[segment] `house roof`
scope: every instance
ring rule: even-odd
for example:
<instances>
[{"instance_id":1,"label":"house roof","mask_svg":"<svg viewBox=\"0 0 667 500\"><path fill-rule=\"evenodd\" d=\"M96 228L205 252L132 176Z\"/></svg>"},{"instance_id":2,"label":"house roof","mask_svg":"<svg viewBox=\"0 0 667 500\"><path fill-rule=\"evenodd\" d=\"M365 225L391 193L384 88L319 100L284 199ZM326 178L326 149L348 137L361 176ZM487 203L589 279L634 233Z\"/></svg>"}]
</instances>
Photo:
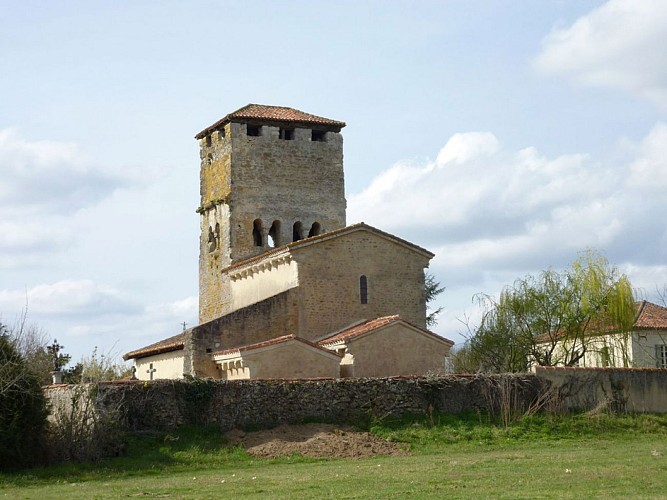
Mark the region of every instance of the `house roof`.
<instances>
[{"instance_id":1,"label":"house roof","mask_svg":"<svg viewBox=\"0 0 667 500\"><path fill-rule=\"evenodd\" d=\"M328 129L334 129L337 131L346 126L345 122L335 120L311 114L292 108L288 107L253 104L249 104L229 114L224 117L195 135L195 139L200 139L230 122L265 121L307 125L308 126L319 126Z\"/></svg>"},{"instance_id":2,"label":"house roof","mask_svg":"<svg viewBox=\"0 0 667 500\"><path fill-rule=\"evenodd\" d=\"M453 345L453 342L430 331L419 327L400 318L399 314L377 318L353 325L330 336L319 341L319 345L326 346L360 337L378 330L391 324L398 323L402 323L418 331L439 341Z\"/></svg>"},{"instance_id":3,"label":"house roof","mask_svg":"<svg viewBox=\"0 0 667 500\"><path fill-rule=\"evenodd\" d=\"M641 330L667 330L667 308L644 300L637 304L638 312L632 329Z\"/></svg>"},{"instance_id":4,"label":"house roof","mask_svg":"<svg viewBox=\"0 0 667 500\"><path fill-rule=\"evenodd\" d=\"M187 330L176 335L149 345L145 347L127 353L123 356L123 360L136 359L168 352L179 350L184 348Z\"/></svg>"},{"instance_id":5,"label":"house roof","mask_svg":"<svg viewBox=\"0 0 667 500\"><path fill-rule=\"evenodd\" d=\"M632 328L633 331L640 330L667 330L667 308L644 300L635 303L636 313ZM618 333L618 328L614 326L604 323L596 324L596 331L590 335L597 336ZM554 334L545 333L536 337L537 343L543 343L556 341L565 335L565 331L559 331Z\"/></svg>"},{"instance_id":6,"label":"house roof","mask_svg":"<svg viewBox=\"0 0 667 500\"><path fill-rule=\"evenodd\" d=\"M255 350L270 346L292 341L296 341L317 349L318 350L341 357L343 356L333 352L319 345L297 336L293 334L278 337L265 341L243 346L223 350L213 353L214 356L223 356L233 354L241 354L241 353Z\"/></svg>"},{"instance_id":7,"label":"house roof","mask_svg":"<svg viewBox=\"0 0 667 500\"><path fill-rule=\"evenodd\" d=\"M385 239L392 241L424 255L429 258L433 258L434 254L427 250L406 240L385 232L366 224L363 221L355 224L323 233L319 235L310 237L294 242L286 244L264 253L242 260L238 261L224 269L223 272L243 267L278 254L282 252L294 250L334 238L343 236L358 231L366 231L371 232Z\"/></svg>"}]
</instances>

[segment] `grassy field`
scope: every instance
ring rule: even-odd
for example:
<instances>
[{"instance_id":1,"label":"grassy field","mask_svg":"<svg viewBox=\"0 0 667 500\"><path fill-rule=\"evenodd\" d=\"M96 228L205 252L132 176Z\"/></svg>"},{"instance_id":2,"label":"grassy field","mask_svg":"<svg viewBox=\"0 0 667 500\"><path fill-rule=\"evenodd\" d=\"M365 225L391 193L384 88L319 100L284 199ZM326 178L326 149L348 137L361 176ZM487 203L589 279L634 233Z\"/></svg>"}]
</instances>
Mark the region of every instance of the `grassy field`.
<instances>
[{"instance_id":1,"label":"grassy field","mask_svg":"<svg viewBox=\"0 0 667 500\"><path fill-rule=\"evenodd\" d=\"M256 460L240 450L225 448L223 437L213 429L183 429L175 436L163 435L131 439L126 456L95 465L68 465L0 475L0 496L8 498L107 498L130 497L193 498L257 497L274 498L427 498L443 497L454 498L667 498L667 416L611 417L604 415L592 417L581 416L564 419L526 418L507 429L484 422L479 417L459 418L441 416L430 420L387 422L373 426L373 432L390 439L409 443L413 455L405 457L380 457L356 460L314 460L296 456L272 460Z\"/></svg>"}]
</instances>

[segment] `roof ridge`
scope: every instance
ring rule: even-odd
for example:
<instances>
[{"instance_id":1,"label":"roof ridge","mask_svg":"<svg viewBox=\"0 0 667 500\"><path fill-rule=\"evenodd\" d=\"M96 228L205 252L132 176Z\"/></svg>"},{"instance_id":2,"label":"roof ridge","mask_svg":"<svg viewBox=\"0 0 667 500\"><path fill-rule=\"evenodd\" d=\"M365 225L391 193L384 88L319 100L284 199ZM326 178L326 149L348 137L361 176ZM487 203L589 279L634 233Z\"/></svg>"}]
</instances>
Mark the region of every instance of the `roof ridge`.
<instances>
[{"instance_id":1,"label":"roof ridge","mask_svg":"<svg viewBox=\"0 0 667 500\"><path fill-rule=\"evenodd\" d=\"M295 108L285 106L267 105L254 103L250 103L240 108L227 114L222 118L195 135L195 139L200 139L219 128L226 123L235 119L256 120L262 120L273 122L300 123L329 128L337 132L342 128L346 126L345 122L339 121L305 112Z\"/></svg>"},{"instance_id":2,"label":"roof ridge","mask_svg":"<svg viewBox=\"0 0 667 500\"><path fill-rule=\"evenodd\" d=\"M328 353L331 353L340 356L339 354L327 349L322 346L301 337L292 333L263 341L222 350L213 353L213 356L219 356L245 352L286 342L290 340L294 340L305 344Z\"/></svg>"},{"instance_id":3,"label":"roof ridge","mask_svg":"<svg viewBox=\"0 0 667 500\"><path fill-rule=\"evenodd\" d=\"M332 230L310 237L304 238L295 242L290 242L260 254L240 260L221 270L224 272L247 265L273 255L276 255L283 251L295 249L305 245L308 245L347 232L351 232L355 230L364 229L377 234L382 237L387 238L417 251L429 254L431 258L435 255L428 250L420 246L402 238L374 227L362 221L356 223Z\"/></svg>"}]
</instances>

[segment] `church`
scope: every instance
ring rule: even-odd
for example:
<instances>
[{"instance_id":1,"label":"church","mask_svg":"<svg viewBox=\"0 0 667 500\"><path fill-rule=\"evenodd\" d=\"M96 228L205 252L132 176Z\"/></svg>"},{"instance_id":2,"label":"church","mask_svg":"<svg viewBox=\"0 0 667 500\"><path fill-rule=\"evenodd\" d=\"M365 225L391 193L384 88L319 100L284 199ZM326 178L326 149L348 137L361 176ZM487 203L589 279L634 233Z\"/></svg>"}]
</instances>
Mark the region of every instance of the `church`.
<instances>
[{"instance_id":1,"label":"church","mask_svg":"<svg viewBox=\"0 0 667 500\"><path fill-rule=\"evenodd\" d=\"M250 104L225 116L196 135L200 148L200 204L196 211L200 219L199 289L199 324L174 336L125 354L125 360L133 360L139 380L172 379L187 377L225 379L314 378L409 376L441 371L453 342L426 329L425 270L434 254L421 247L362 222L347 226L344 182L342 129L347 124L286 107Z\"/></svg>"}]
</instances>

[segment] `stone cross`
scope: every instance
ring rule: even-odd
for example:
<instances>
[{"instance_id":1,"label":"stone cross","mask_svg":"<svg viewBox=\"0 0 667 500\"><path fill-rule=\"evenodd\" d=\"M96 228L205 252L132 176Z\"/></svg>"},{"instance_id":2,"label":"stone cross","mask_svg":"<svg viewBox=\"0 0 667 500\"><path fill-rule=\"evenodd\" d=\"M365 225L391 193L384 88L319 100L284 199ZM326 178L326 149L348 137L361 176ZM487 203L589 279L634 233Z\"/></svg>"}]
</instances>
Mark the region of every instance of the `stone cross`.
<instances>
[{"instance_id":1,"label":"stone cross","mask_svg":"<svg viewBox=\"0 0 667 500\"><path fill-rule=\"evenodd\" d=\"M149 368L149 369L145 372L149 374L150 378L150 380L153 380L153 375L157 370L153 367L153 363L150 363Z\"/></svg>"}]
</instances>

